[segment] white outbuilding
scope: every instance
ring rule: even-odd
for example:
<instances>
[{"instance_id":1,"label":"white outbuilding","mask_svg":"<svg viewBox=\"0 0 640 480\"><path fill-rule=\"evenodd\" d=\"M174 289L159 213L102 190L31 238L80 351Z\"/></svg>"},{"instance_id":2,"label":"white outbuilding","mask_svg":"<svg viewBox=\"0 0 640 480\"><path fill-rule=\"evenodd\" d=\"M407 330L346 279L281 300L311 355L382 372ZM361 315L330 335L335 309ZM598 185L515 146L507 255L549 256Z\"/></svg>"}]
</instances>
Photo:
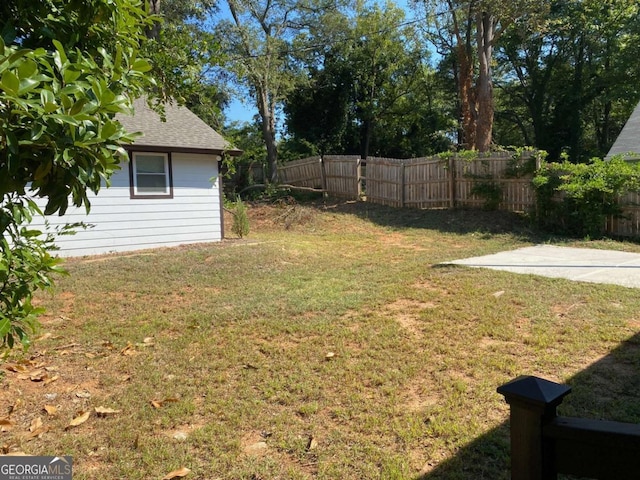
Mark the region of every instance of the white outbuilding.
<instances>
[{"instance_id":1,"label":"white outbuilding","mask_svg":"<svg viewBox=\"0 0 640 480\"><path fill-rule=\"evenodd\" d=\"M220 176L220 162L223 155L240 155L240 151L232 148L224 138L187 108L176 104L165 104L165 121L147 105L145 98L134 101L134 115L116 117L128 131L143 133L132 145L125 145L129 158L111 178L111 187L102 188L97 195L90 194L91 210L88 216L84 208L70 207L64 215L46 217L51 227L79 222L89 225L88 229L78 229L75 235L60 236L56 242L60 249L59 255L69 257L130 251L195 243L220 241L224 235L222 207L222 182Z\"/></svg>"}]
</instances>

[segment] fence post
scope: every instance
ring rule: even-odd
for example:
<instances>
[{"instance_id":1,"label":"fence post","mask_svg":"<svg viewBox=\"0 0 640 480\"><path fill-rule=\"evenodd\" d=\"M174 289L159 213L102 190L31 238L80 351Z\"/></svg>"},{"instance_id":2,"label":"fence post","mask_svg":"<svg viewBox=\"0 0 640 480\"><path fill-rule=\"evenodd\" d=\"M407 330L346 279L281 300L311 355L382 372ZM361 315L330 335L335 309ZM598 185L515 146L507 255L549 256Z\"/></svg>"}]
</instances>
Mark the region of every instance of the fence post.
<instances>
[{"instance_id":1,"label":"fence post","mask_svg":"<svg viewBox=\"0 0 640 480\"><path fill-rule=\"evenodd\" d=\"M450 155L448 159L449 173L449 177L450 189L449 187L450 194L449 203L450 208L455 208L456 204L456 181L455 168L456 164L455 155Z\"/></svg>"},{"instance_id":2,"label":"fence post","mask_svg":"<svg viewBox=\"0 0 640 480\"><path fill-rule=\"evenodd\" d=\"M327 184L325 168L324 157L321 155L319 158L320 169L321 179L321 187L323 191L323 199L329 198L328 197Z\"/></svg>"},{"instance_id":3,"label":"fence post","mask_svg":"<svg viewBox=\"0 0 640 480\"><path fill-rule=\"evenodd\" d=\"M511 467L511 480L555 480L557 477L552 446L543 437L543 426L556 417L556 408L567 394L571 391L570 387L552 382L533 376L521 376L499 387L496 391L504 396L506 401L510 406Z\"/></svg>"},{"instance_id":4,"label":"fence post","mask_svg":"<svg viewBox=\"0 0 640 480\"><path fill-rule=\"evenodd\" d=\"M401 183L400 204L401 208L405 208L405 202L406 194L405 189L406 189L405 168L405 164L403 161L401 164Z\"/></svg>"},{"instance_id":5,"label":"fence post","mask_svg":"<svg viewBox=\"0 0 640 480\"><path fill-rule=\"evenodd\" d=\"M360 158L357 160L356 169L356 200L360 200L361 195L362 191L362 165L363 161L364 161L366 165L366 158L364 159Z\"/></svg>"}]
</instances>

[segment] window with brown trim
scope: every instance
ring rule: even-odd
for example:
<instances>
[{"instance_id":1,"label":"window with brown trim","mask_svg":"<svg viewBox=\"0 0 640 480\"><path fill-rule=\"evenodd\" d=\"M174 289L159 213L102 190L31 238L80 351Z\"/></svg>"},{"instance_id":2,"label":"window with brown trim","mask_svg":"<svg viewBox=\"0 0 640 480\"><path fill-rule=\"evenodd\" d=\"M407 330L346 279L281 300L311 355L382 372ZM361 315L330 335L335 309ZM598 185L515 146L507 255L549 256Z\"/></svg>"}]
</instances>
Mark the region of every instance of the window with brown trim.
<instances>
[{"instance_id":1,"label":"window with brown trim","mask_svg":"<svg viewBox=\"0 0 640 480\"><path fill-rule=\"evenodd\" d=\"M131 198L173 198L171 163L171 158L169 153L133 152L131 156L130 178L131 180Z\"/></svg>"}]
</instances>

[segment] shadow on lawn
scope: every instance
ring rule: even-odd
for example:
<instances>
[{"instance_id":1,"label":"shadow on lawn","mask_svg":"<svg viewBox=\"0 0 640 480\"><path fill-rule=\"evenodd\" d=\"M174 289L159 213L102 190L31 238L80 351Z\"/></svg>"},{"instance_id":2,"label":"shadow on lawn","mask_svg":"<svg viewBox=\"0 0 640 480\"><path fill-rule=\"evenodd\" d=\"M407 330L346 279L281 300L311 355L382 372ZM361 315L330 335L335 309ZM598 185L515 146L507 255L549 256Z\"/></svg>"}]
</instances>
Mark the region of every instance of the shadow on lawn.
<instances>
[{"instance_id":1,"label":"shadow on lawn","mask_svg":"<svg viewBox=\"0 0 640 480\"><path fill-rule=\"evenodd\" d=\"M622 343L607 355L574 376L567 382L572 388L572 393L568 395L558 409L558 415L634 423L640 423L640 334L636 334ZM509 435L508 421L463 447L453 458L442 463L428 473L416 478L416 480L455 479L489 479L493 480L510 478ZM524 376L530 372L521 372Z\"/></svg>"},{"instance_id":2,"label":"shadow on lawn","mask_svg":"<svg viewBox=\"0 0 640 480\"><path fill-rule=\"evenodd\" d=\"M549 238L531 226L531 221L526 215L502 211L487 211L479 209L425 209L397 208L384 206L363 202L346 202L338 204L329 204L324 207L335 212L354 215L380 225L393 228L429 229L447 233L455 233L459 234L478 233L495 234L510 233L530 241L543 241Z\"/></svg>"}]
</instances>

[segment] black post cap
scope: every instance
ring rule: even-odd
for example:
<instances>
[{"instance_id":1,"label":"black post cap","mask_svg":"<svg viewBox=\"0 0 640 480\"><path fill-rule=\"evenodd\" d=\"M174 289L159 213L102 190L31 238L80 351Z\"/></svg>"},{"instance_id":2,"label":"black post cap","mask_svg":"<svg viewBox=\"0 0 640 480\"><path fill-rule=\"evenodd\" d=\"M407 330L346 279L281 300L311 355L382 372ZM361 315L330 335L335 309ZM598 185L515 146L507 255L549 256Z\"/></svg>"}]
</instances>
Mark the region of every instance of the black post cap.
<instances>
[{"instance_id":1,"label":"black post cap","mask_svg":"<svg viewBox=\"0 0 640 480\"><path fill-rule=\"evenodd\" d=\"M556 406L560 404L565 396L571 392L571 387L553 382L534 376L521 376L497 388L497 392L503 395L509 404L513 400L539 407Z\"/></svg>"}]
</instances>

